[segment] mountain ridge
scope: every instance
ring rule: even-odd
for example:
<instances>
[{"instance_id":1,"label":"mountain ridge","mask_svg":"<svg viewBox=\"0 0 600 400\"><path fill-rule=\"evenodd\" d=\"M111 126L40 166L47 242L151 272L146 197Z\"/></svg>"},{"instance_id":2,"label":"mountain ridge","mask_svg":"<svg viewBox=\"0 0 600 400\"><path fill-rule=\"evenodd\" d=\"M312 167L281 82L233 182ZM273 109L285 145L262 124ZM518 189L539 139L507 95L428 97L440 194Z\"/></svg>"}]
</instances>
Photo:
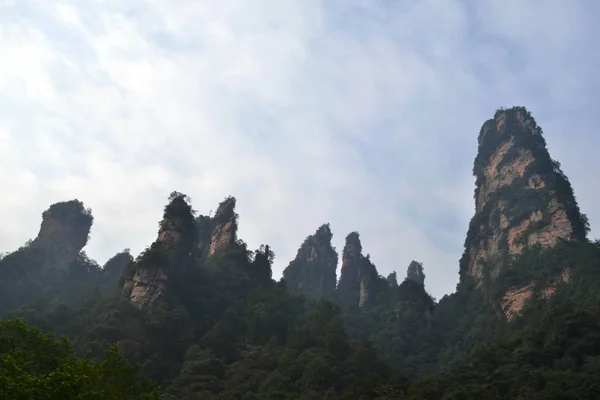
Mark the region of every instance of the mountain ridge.
<instances>
[{"instance_id":1,"label":"mountain ridge","mask_svg":"<svg viewBox=\"0 0 600 400\"><path fill-rule=\"evenodd\" d=\"M134 259L126 250L114 256L102 268L83 252L93 217L78 200L58 204L70 204L68 214L45 213L38 238L0 260L0 314L22 318L46 330L72 337L75 350L100 359L110 344L116 344L127 358L140 364L139 374L160 384L162 399L224 400L237 399L406 399L410 400L532 398L531 381L536 382L535 392L544 392L547 398L590 398L600 358L600 338L594 329L600 322L600 291L600 243L588 241L589 222L578 206L569 182L546 149L541 130L524 107L503 108L482 125L478 139L479 148L474 164L476 209L465 239L465 251L456 270L460 279L456 291L437 301L426 291L424 264L413 260L400 280L395 272L384 278L364 251L358 231L347 234L341 256L332 245L332 226L323 224L304 240L279 281L272 280L273 249L266 243L253 252L237 235L236 198L227 196L213 216L197 215L185 193L171 192L154 241Z\"/></svg>"}]
</instances>

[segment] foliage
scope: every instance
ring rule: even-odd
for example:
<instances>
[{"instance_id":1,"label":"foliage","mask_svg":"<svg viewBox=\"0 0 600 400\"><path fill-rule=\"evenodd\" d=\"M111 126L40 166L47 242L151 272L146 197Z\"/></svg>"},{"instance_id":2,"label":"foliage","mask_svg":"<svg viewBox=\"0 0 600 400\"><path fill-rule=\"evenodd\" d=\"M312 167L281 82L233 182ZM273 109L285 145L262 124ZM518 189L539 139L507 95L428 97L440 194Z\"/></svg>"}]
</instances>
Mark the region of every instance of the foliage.
<instances>
[{"instance_id":1,"label":"foliage","mask_svg":"<svg viewBox=\"0 0 600 400\"><path fill-rule=\"evenodd\" d=\"M393 274L387 280L379 276L367 256L363 258L374 298L363 308L318 297L308 298L286 288L289 283L311 280L317 266L300 260L281 282L272 281L273 250L267 244L252 253L243 242L207 257L204 250L217 221L211 217L195 216L187 196L174 191L165 210L164 220L184 222L167 226L181 235L174 246L154 244L134 261L127 251L114 256L102 269L82 252L76 262L61 272L41 269L45 255L29 245L0 259L0 305L8 318L21 318L45 331L69 337L72 342L45 334L16 320L0 323L0 398L158 398L148 378L158 385L163 400L288 399L404 399L413 400L446 399L596 399L600 394L596 380L600 366L600 243L561 243L552 249L528 248L521 256L510 260L487 292L468 284L436 303L421 284L408 278L399 284ZM130 303L115 285L116 270L125 270L125 276L132 277L135 269L152 267L169 268L164 301L141 309ZM502 315L498 304L507 288L531 282L534 292L520 316L509 323ZM298 254L316 248L337 261L329 227L325 225L307 239ZM547 301L540 297L551 284L557 292ZM556 280L568 267L570 280L559 284ZM139 377L130 363L139 364ZM498 219L491 209L486 218Z\"/></svg>"},{"instance_id":2,"label":"foliage","mask_svg":"<svg viewBox=\"0 0 600 400\"><path fill-rule=\"evenodd\" d=\"M111 347L100 363L86 358L80 359L75 356L67 339L55 340L51 334L44 334L36 327L29 327L19 320L5 320L0 323L0 398L19 400L37 399L41 400L76 399L84 400L91 399L145 400L158 399L158 393L154 385L149 380L140 380L136 374L136 370L121 354L116 346Z\"/></svg>"}]
</instances>

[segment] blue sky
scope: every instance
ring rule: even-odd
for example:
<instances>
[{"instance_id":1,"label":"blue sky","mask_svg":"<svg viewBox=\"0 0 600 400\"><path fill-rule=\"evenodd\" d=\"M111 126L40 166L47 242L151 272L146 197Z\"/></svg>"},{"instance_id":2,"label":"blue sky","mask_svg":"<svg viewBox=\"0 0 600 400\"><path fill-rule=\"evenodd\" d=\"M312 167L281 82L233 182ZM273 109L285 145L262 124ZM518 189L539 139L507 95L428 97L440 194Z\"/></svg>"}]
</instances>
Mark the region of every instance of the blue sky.
<instances>
[{"instance_id":1,"label":"blue sky","mask_svg":"<svg viewBox=\"0 0 600 400\"><path fill-rule=\"evenodd\" d=\"M77 197L93 210L95 222L86 252L101 263L124 247L136 254L156 238L157 221L172 189L189 194L196 209L206 214L228 195L237 196L241 236L253 249L266 242L276 251L275 276L279 276L305 237L326 221L331 223L336 247L341 250L347 232L359 230L365 248L383 276L396 269L401 277L412 259L424 262L427 289L437 298L454 290L464 238L474 206L472 168L479 128L500 107L526 105L543 129L552 155L570 178L583 211L589 215L595 238L600 218L598 107L600 51L600 29L594 20L600 10L600 3L583 0L547 0L541 8L529 0L406 0L402 1L314 0L205 0L88 0L84 1L0 0L0 208L0 252L13 250L37 233L42 211L55 202Z\"/></svg>"}]
</instances>

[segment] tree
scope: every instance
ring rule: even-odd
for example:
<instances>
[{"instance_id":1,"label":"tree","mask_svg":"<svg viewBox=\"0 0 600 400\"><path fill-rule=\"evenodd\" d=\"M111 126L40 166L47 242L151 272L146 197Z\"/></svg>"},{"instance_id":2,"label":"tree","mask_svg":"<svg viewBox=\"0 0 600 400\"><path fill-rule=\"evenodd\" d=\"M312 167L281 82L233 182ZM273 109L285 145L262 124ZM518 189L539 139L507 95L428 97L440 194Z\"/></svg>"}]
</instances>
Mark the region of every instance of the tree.
<instances>
[{"instance_id":1,"label":"tree","mask_svg":"<svg viewBox=\"0 0 600 400\"><path fill-rule=\"evenodd\" d=\"M99 399L106 400L158 400L157 388L151 381L139 379L136 373L136 368L125 359L116 346L112 346L107 352L102 363L88 358L77 358L67 338L55 340L52 334L45 334L38 328L28 326L20 320L5 320L0 323L0 398L19 400L35 399L40 400L57 400L62 399L85 400Z\"/></svg>"}]
</instances>

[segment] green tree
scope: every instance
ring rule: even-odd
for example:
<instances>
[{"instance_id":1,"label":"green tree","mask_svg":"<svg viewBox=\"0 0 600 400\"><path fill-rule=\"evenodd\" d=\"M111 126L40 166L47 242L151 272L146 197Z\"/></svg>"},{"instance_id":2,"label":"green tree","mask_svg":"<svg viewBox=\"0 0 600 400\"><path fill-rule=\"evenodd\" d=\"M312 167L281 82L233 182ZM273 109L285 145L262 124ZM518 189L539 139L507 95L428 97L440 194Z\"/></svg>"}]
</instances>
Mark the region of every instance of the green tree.
<instances>
[{"instance_id":1,"label":"green tree","mask_svg":"<svg viewBox=\"0 0 600 400\"><path fill-rule=\"evenodd\" d=\"M66 337L56 341L51 334L45 334L38 328L28 326L20 320L5 320L0 323L0 398L18 400L60 400L64 399L83 400L149 400L159 399L156 388L151 381L138 379L135 368L120 353L116 345L110 348L101 362L86 358L77 358Z\"/></svg>"}]
</instances>

